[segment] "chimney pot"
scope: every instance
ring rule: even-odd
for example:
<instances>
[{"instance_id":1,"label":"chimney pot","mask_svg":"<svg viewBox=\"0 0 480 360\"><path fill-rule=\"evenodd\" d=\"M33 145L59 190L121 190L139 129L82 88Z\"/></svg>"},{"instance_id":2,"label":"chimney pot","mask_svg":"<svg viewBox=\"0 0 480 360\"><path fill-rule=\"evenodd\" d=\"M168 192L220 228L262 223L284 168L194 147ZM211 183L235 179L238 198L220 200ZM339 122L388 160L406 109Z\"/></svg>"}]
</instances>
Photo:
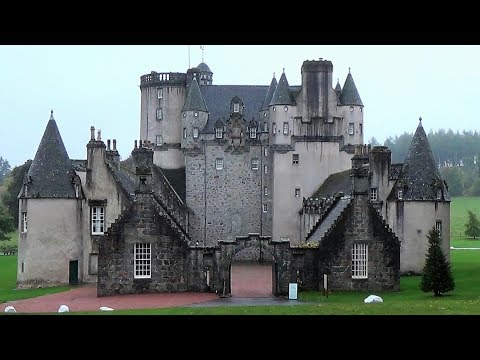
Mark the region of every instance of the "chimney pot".
<instances>
[{"instance_id":1,"label":"chimney pot","mask_svg":"<svg viewBox=\"0 0 480 360\"><path fill-rule=\"evenodd\" d=\"M93 126L90 127L91 135L91 140L95 140L95 127Z\"/></svg>"}]
</instances>

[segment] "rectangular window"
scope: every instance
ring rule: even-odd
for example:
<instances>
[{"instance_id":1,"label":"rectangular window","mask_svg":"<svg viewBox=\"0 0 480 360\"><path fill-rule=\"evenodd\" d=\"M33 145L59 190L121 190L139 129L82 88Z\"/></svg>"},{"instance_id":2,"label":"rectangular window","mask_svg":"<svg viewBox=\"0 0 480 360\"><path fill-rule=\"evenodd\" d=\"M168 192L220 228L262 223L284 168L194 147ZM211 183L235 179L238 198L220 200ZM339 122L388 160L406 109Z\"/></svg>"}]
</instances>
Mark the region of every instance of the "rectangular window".
<instances>
[{"instance_id":1,"label":"rectangular window","mask_svg":"<svg viewBox=\"0 0 480 360\"><path fill-rule=\"evenodd\" d=\"M223 170L223 166L224 166L223 162L223 158L217 158L215 161L215 166L216 170Z\"/></svg>"},{"instance_id":2,"label":"rectangular window","mask_svg":"<svg viewBox=\"0 0 480 360\"><path fill-rule=\"evenodd\" d=\"M292 154L292 165L298 165L299 163L299 154Z\"/></svg>"},{"instance_id":3,"label":"rectangular window","mask_svg":"<svg viewBox=\"0 0 480 360\"><path fill-rule=\"evenodd\" d=\"M301 193L300 192L300 188L295 188L295 197L300 197Z\"/></svg>"},{"instance_id":4,"label":"rectangular window","mask_svg":"<svg viewBox=\"0 0 480 360\"><path fill-rule=\"evenodd\" d=\"M93 206L91 211L92 229L92 234L95 235L100 235L104 233L104 222L105 208L102 206Z\"/></svg>"},{"instance_id":5,"label":"rectangular window","mask_svg":"<svg viewBox=\"0 0 480 360\"><path fill-rule=\"evenodd\" d=\"M218 139L222 139L223 137L223 129L221 127L217 127L215 130L215 137Z\"/></svg>"},{"instance_id":6,"label":"rectangular window","mask_svg":"<svg viewBox=\"0 0 480 360\"><path fill-rule=\"evenodd\" d=\"M267 165L264 165L264 173L267 174L268 170Z\"/></svg>"},{"instance_id":7,"label":"rectangular window","mask_svg":"<svg viewBox=\"0 0 480 360\"><path fill-rule=\"evenodd\" d=\"M255 158L251 160L251 169L254 170L258 170L259 168L259 159Z\"/></svg>"},{"instance_id":8,"label":"rectangular window","mask_svg":"<svg viewBox=\"0 0 480 360\"><path fill-rule=\"evenodd\" d=\"M199 134L199 131L197 127L194 127L193 130L193 138L196 138L194 139L198 138Z\"/></svg>"},{"instance_id":9,"label":"rectangular window","mask_svg":"<svg viewBox=\"0 0 480 360\"><path fill-rule=\"evenodd\" d=\"M435 225L435 229L439 232L440 236L442 236L442 222L441 220L437 220Z\"/></svg>"},{"instance_id":10,"label":"rectangular window","mask_svg":"<svg viewBox=\"0 0 480 360\"><path fill-rule=\"evenodd\" d=\"M283 133L284 135L288 135L289 133L289 124L288 122L284 122L283 125Z\"/></svg>"},{"instance_id":11,"label":"rectangular window","mask_svg":"<svg viewBox=\"0 0 480 360\"><path fill-rule=\"evenodd\" d=\"M240 110L240 104L238 103L234 103L234 107L233 108L235 113L238 113Z\"/></svg>"},{"instance_id":12,"label":"rectangular window","mask_svg":"<svg viewBox=\"0 0 480 360\"><path fill-rule=\"evenodd\" d=\"M267 206L267 204L263 204L263 212L266 213L268 209Z\"/></svg>"},{"instance_id":13,"label":"rectangular window","mask_svg":"<svg viewBox=\"0 0 480 360\"><path fill-rule=\"evenodd\" d=\"M358 244L353 244L352 249L352 279L364 279L368 278L368 245L366 244L356 243Z\"/></svg>"},{"instance_id":14,"label":"rectangular window","mask_svg":"<svg viewBox=\"0 0 480 360\"><path fill-rule=\"evenodd\" d=\"M157 120L162 120L163 118L163 112L162 108L157 108L156 112L156 116Z\"/></svg>"},{"instance_id":15,"label":"rectangular window","mask_svg":"<svg viewBox=\"0 0 480 360\"><path fill-rule=\"evenodd\" d=\"M277 130L276 125L276 123L273 123L272 126L272 134L274 134L275 135Z\"/></svg>"},{"instance_id":16,"label":"rectangular window","mask_svg":"<svg viewBox=\"0 0 480 360\"><path fill-rule=\"evenodd\" d=\"M159 147L163 146L163 136L161 135L156 135L156 146Z\"/></svg>"},{"instance_id":17,"label":"rectangular window","mask_svg":"<svg viewBox=\"0 0 480 360\"><path fill-rule=\"evenodd\" d=\"M264 196L267 196L268 194L268 189L266 185L264 188Z\"/></svg>"},{"instance_id":18,"label":"rectangular window","mask_svg":"<svg viewBox=\"0 0 480 360\"><path fill-rule=\"evenodd\" d=\"M134 278L151 278L151 243L134 243Z\"/></svg>"},{"instance_id":19,"label":"rectangular window","mask_svg":"<svg viewBox=\"0 0 480 360\"><path fill-rule=\"evenodd\" d=\"M268 149L266 146L264 149L264 156L267 157L268 155Z\"/></svg>"},{"instance_id":20,"label":"rectangular window","mask_svg":"<svg viewBox=\"0 0 480 360\"><path fill-rule=\"evenodd\" d=\"M397 196L398 200L402 200L403 198L403 190L399 189L397 193Z\"/></svg>"},{"instance_id":21,"label":"rectangular window","mask_svg":"<svg viewBox=\"0 0 480 360\"><path fill-rule=\"evenodd\" d=\"M441 189L437 189L437 200L441 200L442 198L442 191Z\"/></svg>"},{"instance_id":22,"label":"rectangular window","mask_svg":"<svg viewBox=\"0 0 480 360\"><path fill-rule=\"evenodd\" d=\"M183 128L183 138L186 139L187 137L187 129L185 128Z\"/></svg>"},{"instance_id":23,"label":"rectangular window","mask_svg":"<svg viewBox=\"0 0 480 360\"><path fill-rule=\"evenodd\" d=\"M249 132L250 130L250 138L252 139L256 139L256 133L257 129L254 127L250 127Z\"/></svg>"},{"instance_id":24,"label":"rectangular window","mask_svg":"<svg viewBox=\"0 0 480 360\"><path fill-rule=\"evenodd\" d=\"M157 94L158 99L162 99L163 97L163 89L158 89Z\"/></svg>"},{"instance_id":25,"label":"rectangular window","mask_svg":"<svg viewBox=\"0 0 480 360\"><path fill-rule=\"evenodd\" d=\"M22 224L21 229L22 227L22 232L25 233L27 232L27 212L22 212Z\"/></svg>"},{"instance_id":26,"label":"rectangular window","mask_svg":"<svg viewBox=\"0 0 480 360\"><path fill-rule=\"evenodd\" d=\"M362 135L363 129L363 124L360 123L359 126L359 134Z\"/></svg>"},{"instance_id":27,"label":"rectangular window","mask_svg":"<svg viewBox=\"0 0 480 360\"><path fill-rule=\"evenodd\" d=\"M371 188L370 195L370 200L373 201L377 201L378 196L377 192L377 188Z\"/></svg>"},{"instance_id":28,"label":"rectangular window","mask_svg":"<svg viewBox=\"0 0 480 360\"><path fill-rule=\"evenodd\" d=\"M268 132L268 123L266 122L264 122L263 126L264 124L264 132Z\"/></svg>"},{"instance_id":29,"label":"rectangular window","mask_svg":"<svg viewBox=\"0 0 480 360\"><path fill-rule=\"evenodd\" d=\"M354 135L354 123L349 123L348 131L349 135Z\"/></svg>"}]
</instances>

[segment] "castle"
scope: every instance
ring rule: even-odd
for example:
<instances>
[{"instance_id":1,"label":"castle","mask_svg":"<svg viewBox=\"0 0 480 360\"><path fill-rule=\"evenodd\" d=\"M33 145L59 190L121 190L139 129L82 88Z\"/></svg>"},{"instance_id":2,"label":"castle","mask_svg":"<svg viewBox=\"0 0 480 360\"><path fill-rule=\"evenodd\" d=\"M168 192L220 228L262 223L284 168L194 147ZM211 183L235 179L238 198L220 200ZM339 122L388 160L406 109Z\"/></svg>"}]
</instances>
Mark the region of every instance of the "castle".
<instances>
[{"instance_id":1,"label":"castle","mask_svg":"<svg viewBox=\"0 0 480 360\"><path fill-rule=\"evenodd\" d=\"M97 282L97 296L149 292L207 291L234 295L247 288L250 296L262 293L279 295L287 293L289 283L296 282L304 289L323 289L323 275L328 275L329 288L341 290L398 290L400 273L421 273L427 247L426 234L433 225L441 232L443 251L449 255L450 239L450 201L447 184L442 180L420 121L404 164L391 164L391 152L385 147L363 145L363 104L350 71L343 86L332 87L333 64L327 60L303 61L301 86L290 86L284 72L278 81L274 76L269 86L237 85L213 85L213 73L205 63L181 73L150 73L140 77L141 102L140 141L135 140L131 166L121 165L115 139L104 142L92 126L85 160L70 160L52 114L19 196L19 243L17 285L21 287Z\"/></svg>"}]
</instances>

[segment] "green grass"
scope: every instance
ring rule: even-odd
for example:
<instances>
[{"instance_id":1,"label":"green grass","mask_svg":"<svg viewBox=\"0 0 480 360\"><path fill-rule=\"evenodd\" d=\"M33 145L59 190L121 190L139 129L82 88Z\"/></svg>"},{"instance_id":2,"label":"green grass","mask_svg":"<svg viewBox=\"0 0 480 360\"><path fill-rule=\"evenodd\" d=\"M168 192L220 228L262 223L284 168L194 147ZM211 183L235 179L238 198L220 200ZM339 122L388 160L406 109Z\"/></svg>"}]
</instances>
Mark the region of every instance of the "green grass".
<instances>
[{"instance_id":1,"label":"green grass","mask_svg":"<svg viewBox=\"0 0 480 360\"><path fill-rule=\"evenodd\" d=\"M376 304L364 304L362 300L371 293L332 292L327 298L318 292L304 292L299 294L300 300L310 302L303 305L287 306L242 306L220 307L182 307L159 309L118 310L111 312L78 312L68 314L129 315L264 315L308 315L351 314L376 315L405 314L427 315L448 314L480 314L480 250L451 250L451 260L455 283L455 290L446 295L435 299L432 294L422 293L419 287L420 277L401 277L400 292L382 293L374 293L384 298L384 303ZM0 256L0 302L9 300L32 297L60 291L67 288L23 290L11 290L15 287L16 267L16 256ZM469 240L458 235L466 221L466 209L472 209L480 214L480 197L473 198L454 198L451 205L452 245L458 247L475 247L477 240Z\"/></svg>"}]
</instances>

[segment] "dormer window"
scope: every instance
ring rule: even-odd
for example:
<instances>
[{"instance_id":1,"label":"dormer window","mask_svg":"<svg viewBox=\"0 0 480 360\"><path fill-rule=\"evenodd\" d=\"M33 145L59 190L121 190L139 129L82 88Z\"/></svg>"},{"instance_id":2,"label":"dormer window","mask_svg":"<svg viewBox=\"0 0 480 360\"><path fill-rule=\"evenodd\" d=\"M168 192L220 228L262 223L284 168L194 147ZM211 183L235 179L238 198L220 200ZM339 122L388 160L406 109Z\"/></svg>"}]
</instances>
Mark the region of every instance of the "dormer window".
<instances>
[{"instance_id":1,"label":"dormer window","mask_svg":"<svg viewBox=\"0 0 480 360\"><path fill-rule=\"evenodd\" d=\"M256 127L250 127L249 131L250 133L250 138L252 139L256 139L256 129L257 131Z\"/></svg>"},{"instance_id":2,"label":"dormer window","mask_svg":"<svg viewBox=\"0 0 480 360\"><path fill-rule=\"evenodd\" d=\"M438 188L437 191L437 200L441 200L442 198L442 192L441 188Z\"/></svg>"},{"instance_id":3,"label":"dormer window","mask_svg":"<svg viewBox=\"0 0 480 360\"><path fill-rule=\"evenodd\" d=\"M402 200L403 198L403 191L402 189L398 189L397 194L397 196L398 200Z\"/></svg>"},{"instance_id":4,"label":"dormer window","mask_svg":"<svg viewBox=\"0 0 480 360\"><path fill-rule=\"evenodd\" d=\"M223 128L219 127L218 126L215 130L215 135L216 139L222 139L223 137Z\"/></svg>"},{"instance_id":5,"label":"dormer window","mask_svg":"<svg viewBox=\"0 0 480 360\"><path fill-rule=\"evenodd\" d=\"M199 132L198 127L194 127L193 130L193 134L192 134L194 139L197 139L199 136Z\"/></svg>"},{"instance_id":6,"label":"dormer window","mask_svg":"<svg viewBox=\"0 0 480 360\"><path fill-rule=\"evenodd\" d=\"M238 103L234 103L233 105L233 109L234 113L239 113L240 111L240 104Z\"/></svg>"}]
</instances>

